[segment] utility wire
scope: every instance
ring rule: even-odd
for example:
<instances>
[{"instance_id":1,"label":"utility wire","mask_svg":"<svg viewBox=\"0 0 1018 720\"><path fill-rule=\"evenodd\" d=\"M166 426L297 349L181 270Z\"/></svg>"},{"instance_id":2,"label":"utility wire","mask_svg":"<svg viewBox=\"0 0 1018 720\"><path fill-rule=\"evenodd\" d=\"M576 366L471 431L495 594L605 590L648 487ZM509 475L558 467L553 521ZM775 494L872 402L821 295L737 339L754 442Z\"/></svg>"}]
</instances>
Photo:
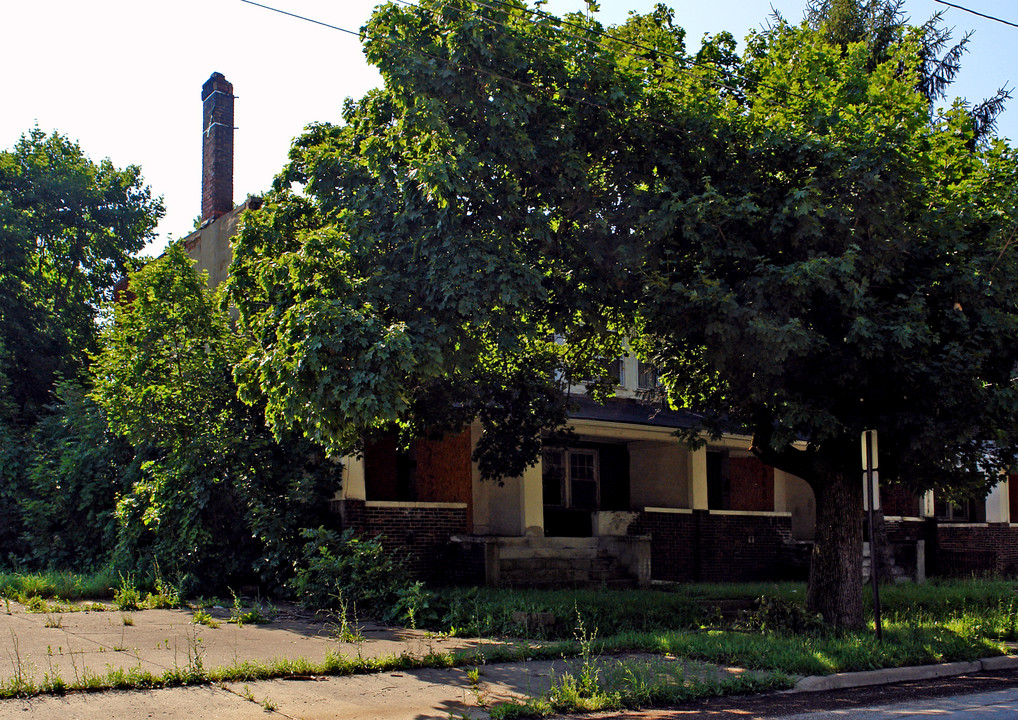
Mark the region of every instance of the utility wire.
<instances>
[{"instance_id":1,"label":"utility wire","mask_svg":"<svg viewBox=\"0 0 1018 720\"><path fill-rule=\"evenodd\" d=\"M326 23L318 20L266 5L250 0L240 0L242 2L281 14L348 34L360 38L362 33Z\"/></svg>"},{"instance_id":2,"label":"utility wire","mask_svg":"<svg viewBox=\"0 0 1018 720\"><path fill-rule=\"evenodd\" d=\"M499 73L448 59L417 49L404 48L406 52L437 61L461 69L469 70L479 74L487 75L506 82L531 89L549 97L556 96L560 98L611 112L612 108L602 103L570 95L563 92L506 76ZM373 37L365 33L357 32L263 4L252 0L240 0L242 2L274 12L362 38L389 45L396 48L399 44L386 38ZM645 121L656 126L679 133L693 133L709 139L712 137L688 128L683 128L646 118Z\"/></svg>"},{"instance_id":3,"label":"utility wire","mask_svg":"<svg viewBox=\"0 0 1018 720\"><path fill-rule=\"evenodd\" d=\"M971 14L975 15L1007 25L1018 28L1018 24L962 6L943 0L934 0L934 2L958 9Z\"/></svg>"}]
</instances>

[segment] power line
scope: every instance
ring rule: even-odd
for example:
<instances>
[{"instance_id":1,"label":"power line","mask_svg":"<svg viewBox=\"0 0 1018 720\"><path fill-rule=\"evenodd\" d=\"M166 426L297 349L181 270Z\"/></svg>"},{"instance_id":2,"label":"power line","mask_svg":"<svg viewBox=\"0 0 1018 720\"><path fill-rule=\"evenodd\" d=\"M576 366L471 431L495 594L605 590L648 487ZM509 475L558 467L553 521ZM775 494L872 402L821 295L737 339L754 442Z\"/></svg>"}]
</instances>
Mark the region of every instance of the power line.
<instances>
[{"instance_id":1,"label":"power line","mask_svg":"<svg viewBox=\"0 0 1018 720\"><path fill-rule=\"evenodd\" d=\"M550 97L556 96L560 98L611 112L612 108L596 101L569 95L563 92L506 76L499 73L448 59L417 49L401 48L409 53L444 63L450 66L493 77L518 86L526 87ZM250 0L241 1L264 9L358 37L389 45L390 47L399 46L396 42L386 38L374 37L365 33L357 32L260 3ZM646 118L646 122L659 127L679 133L693 133L707 138L707 135L688 128L683 128Z\"/></svg>"},{"instance_id":2,"label":"power line","mask_svg":"<svg viewBox=\"0 0 1018 720\"><path fill-rule=\"evenodd\" d=\"M250 0L240 0L242 2L281 14L348 34L360 38L362 33L326 23L318 20L266 5Z\"/></svg>"},{"instance_id":3,"label":"power line","mask_svg":"<svg viewBox=\"0 0 1018 720\"><path fill-rule=\"evenodd\" d=\"M971 14L975 15L1007 25L1018 28L1018 24L962 6L943 0L934 0L934 2L958 9Z\"/></svg>"}]
</instances>

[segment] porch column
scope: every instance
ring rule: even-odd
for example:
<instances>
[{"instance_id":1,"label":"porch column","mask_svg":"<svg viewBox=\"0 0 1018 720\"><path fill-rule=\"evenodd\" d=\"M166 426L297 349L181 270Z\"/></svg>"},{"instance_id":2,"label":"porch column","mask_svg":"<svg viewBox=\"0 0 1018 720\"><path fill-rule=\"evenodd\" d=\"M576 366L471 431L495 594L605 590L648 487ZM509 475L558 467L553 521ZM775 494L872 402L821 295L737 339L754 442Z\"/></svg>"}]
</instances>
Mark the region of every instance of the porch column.
<instances>
[{"instance_id":1,"label":"porch column","mask_svg":"<svg viewBox=\"0 0 1018 720\"><path fill-rule=\"evenodd\" d=\"M929 490L924 493L920 499L920 517L925 518L934 518L936 514L935 505L935 496L933 490Z\"/></svg>"},{"instance_id":2,"label":"porch column","mask_svg":"<svg viewBox=\"0 0 1018 720\"><path fill-rule=\"evenodd\" d=\"M543 498L543 471L541 459L539 457L536 464L526 469L521 478L520 496L521 508L521 515L523 535L540 537L544 537Z\"/></svg>"},{"instance_id":3,"label":"porch column","mask_svg":"<svg viewBox=\"0 0 1018 720\"><path fill-rule=\"evenodd\" d=\"M342 463L344 468L342 486L339 492L339 499L360 500L366 500L366 490L364 464L363 457L349 455L342 458Z\"/></svg>"},{"instance_id":4,"label":"porch column","mask_svg":"<svg viewBox=\"0 0 1018 720\"><path fill-rule=\"evenodd\" d=\"M695 510L708 510L707 469L707 450L705 446L689 452L690 489L689 506Z\"/></svg>"},{"instance_id":5,"label":"porch column","mask_svg":"<svg viewBox=\"0 0 1018 720\"><path fill-rule=\"evenodd\" d=\"M776 512L788 512L787 491L787 473L774 467L773 471L774 493L774 505L773 510Z\"/></svg>"},{"instance_id":6,"label":"porch column","mask_svg":"<svg viewBox=\"0 0 1018 720\"><path fill-rule=\"evenodd\" d=\"M1006 475L1002 475L999 483L992 488L986 499L986 519L987 523L1010 523L1009 492L1008 494L1009 484Z\"/></svg>"}]
</instances>

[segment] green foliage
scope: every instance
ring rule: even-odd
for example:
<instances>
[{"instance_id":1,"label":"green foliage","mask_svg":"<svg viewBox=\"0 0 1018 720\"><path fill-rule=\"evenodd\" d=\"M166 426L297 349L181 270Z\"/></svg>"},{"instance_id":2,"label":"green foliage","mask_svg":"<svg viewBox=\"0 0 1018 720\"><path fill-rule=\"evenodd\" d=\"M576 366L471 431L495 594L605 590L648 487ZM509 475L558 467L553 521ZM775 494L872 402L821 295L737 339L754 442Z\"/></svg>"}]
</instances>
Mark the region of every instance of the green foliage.
<instances>
[{"instance_id":1,"label":"green foliage","mask_svg":"<svg viewBox=\"0 0 1018 720\"><path fill-rule=\"evenodd\" d=\"M101 304L112 299L114 284L123 277L130 264L130 256L139 251L150 237L163 211L161 200L153 199L136 165L119 170L107 159L94 164L76 143L57 133L48 136L36 127L22 136L12 150L0 152L0 285L0 363L0 371L10 384L10 399L21 422L31 423L51 400L49 394L58 375L70 380L81 377L90 351L94 350Z\"/></svg>"},{"instance_id":2,"label":"green foliage","mask_svg":"<svg viewBox=\"0 0 1018 720\"><path fill-rule=\"evenodd\" d=\"M408 608L418 611L426 592L418 586L414 597L401 598L400 591L408 584L406 575L398 559L384 548L379 538L370 539L357 537L349 529L340 534L320 527L301 532L305 542L295 575L289 585L299 603L314 611L336 611L348 603L359 609L382 617L400 598L404 614Z\"/></svg>"},{"instance_id":3,"label":"green foliage","mask_svg":"<svg viewBox=\"0 0 1018 720\"><path fill-rule=\"evenodd\" d=\"M602 635L681 628L699 628L709 617L709 609L695 601L690 592L670 592L651 590L561 590L481 588L442 588L428 598L428 608L440 617L437 624L418 623L423 627L464 636L518 636L569 640L575 636L577 614L590 627L596 627ZM556 619L549 626L528 627L513 618L517 613L536 614L549 614Z\"/></svg>"},{"instance_id":4,"label":"green foliage","mask_svg":"<svg viewBox=\"0 0 1018 720\"><path fill-rule=\"evenodd\" d=\"M120 576L120 582L119 586L113 589L113 601L116 608L121 611L138 610L142 608L142 600L141 593L135 584L133 576L129 574Z\"/></svg>"},{"instance_id":5,"label":"green foliage","mask_svg":"<svg viewBox=\"0 0 1018 720\"><path fill-rule=\"evenodd\" d=\"M822 617L805 609L801 603L778 597L761 596L756 602L756 608L742 617L739 626L746 629L768 633L784 633L800 635L823 635L832 632L831 626L824 622Z\"/></svg>"},{"instance_id":6,"label":"green foliage","mask_svg":"<svg viewBox=\"0 0 1018 720\"><path fill-rule=\"evenodd\" d=\"M435 627L440 619L438 608L434 607L436 598L435 593L425 587L422 582L417 581L404 587L396 589L396 600L385 616L385 620L412 628L425 627Z\"/></svg>"},{"instance_id":7,"label":"green foliage","mask_svg":"<svg viewBox=\"0 0 1018 720\"><path fill-rule=\"evenodd\" d=\"M59 385L56 392L59 402L35 427L31 460L27 469L27 490L19 497L23 526L20 538L25 562L36 567L56 567L74 570L90 570L107 562L114 545L117 531L114 512L117 495L138 471L132 447L109 432L104 415L79 386Z\"/></svg>"},{"instance_id":8,"label":"green foliage","mask_svg":"<svg viewBox=\"0 0 1018 720\"><path fill-rule=\"evenodd\" d=\"M116 563L137 573L151 573L154 564L177 582L185 596L200 585L219 587L232 579L242 581L257 570L266 581L279 582L287 578L297 554L300 528L321 519L328 509L324 500L336 490L340 468L300 441L275 442L266 429L258 409L239 402L231 372L242 350L229 318L179 245L172 245L164 255L130 276L132 299L115 307L114 322L103 332L102 349L93 364L94 399L103 408L114 431L134 445L140 473L119 496L115 509L118 526Z\"/></svg>"}]
</instances>

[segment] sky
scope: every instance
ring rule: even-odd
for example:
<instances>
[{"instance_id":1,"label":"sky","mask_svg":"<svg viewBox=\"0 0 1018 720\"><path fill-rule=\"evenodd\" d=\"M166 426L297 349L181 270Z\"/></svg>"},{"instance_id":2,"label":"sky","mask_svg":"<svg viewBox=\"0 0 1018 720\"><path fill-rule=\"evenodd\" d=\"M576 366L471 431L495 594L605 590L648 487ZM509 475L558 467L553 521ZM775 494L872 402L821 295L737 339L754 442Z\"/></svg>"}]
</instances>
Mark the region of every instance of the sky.
<instances>
[{"instance_id":1,"label":"sky","mask_svg":"<svg viewBox=\"0 0 1018 720\"><path fill-rule=\"evenodd\" d=\"M154 194L163 197L167 212L147 253L159 253L168 241L188 234L201 210L201 86L213 72L221 72L235 87L235 203L266 191L285 163L291 142L309 122L339 121L344 98L357 98L381 83L378 73L365 62L357 37L234 0L171 0L159 3L142 0L30 0L4 3L0 15L5 40L0 45L0 99L0 149L12 147L35 124L47 132L58 131L78 142L93 161L108 157L116 166L139 165ZM922 22L940 9L958 37L970 29L975 32L954 93L975 102L993 94L999 86L1018 87L1018 29L927 0L906 0L905 11L914 22ZM676 23L687 30L687 48L695 51L703 34L729 31L738 38L764 25L774 8L792 21L800 20L807 0L671 0ZM377 0L259 0L265 4L356 32L367 20ZM956 4L1018 24L1018 3L1013 0L952 0ZM654 0L601 0L600 18L606 25L623 21L629 9L644 12L654 7ZM1018 141L1018 96L999 121L999 134ZM558 14L585 8L582 0L551 0L545 9Z\"/></svg>"}]
</instances>

